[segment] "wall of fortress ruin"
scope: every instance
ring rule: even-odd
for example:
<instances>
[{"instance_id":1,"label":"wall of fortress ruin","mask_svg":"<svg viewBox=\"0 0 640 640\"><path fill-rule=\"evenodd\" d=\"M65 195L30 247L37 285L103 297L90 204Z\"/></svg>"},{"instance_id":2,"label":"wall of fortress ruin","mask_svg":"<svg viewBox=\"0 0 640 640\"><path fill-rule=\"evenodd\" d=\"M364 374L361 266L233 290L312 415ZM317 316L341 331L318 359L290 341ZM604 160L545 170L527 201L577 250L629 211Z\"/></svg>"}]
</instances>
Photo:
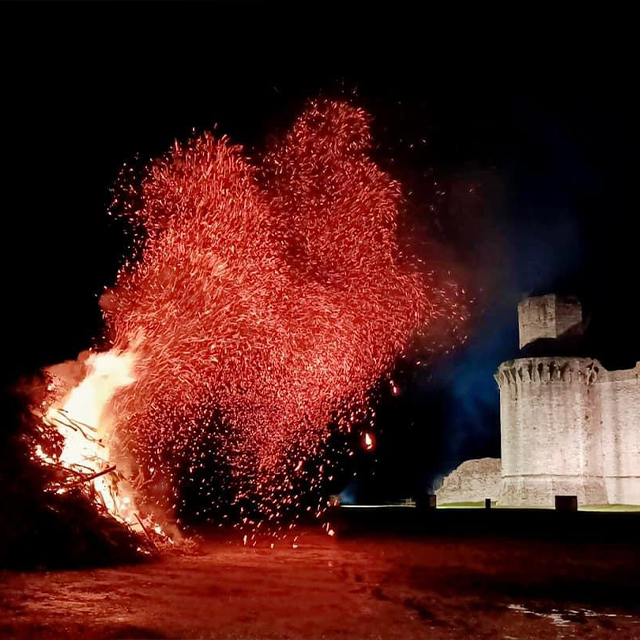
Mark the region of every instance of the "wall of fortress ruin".
<instances>
[{"instance_id":1,"label":"wall of fortress ruin","mask_svg":"<svg viewBox=\"0 0 640 640\"><path fill-rule=\"evenodd\" d=\"M640 362L633 370L607 371L598 360L590 358L545 358L522 358L506 362L499 367L496 377L500 390L502 459L502 482L499 504L511 506L554 506L554 495L577 495L580 505L615 504L640 504Z\"/></svg>"}]
</instances>

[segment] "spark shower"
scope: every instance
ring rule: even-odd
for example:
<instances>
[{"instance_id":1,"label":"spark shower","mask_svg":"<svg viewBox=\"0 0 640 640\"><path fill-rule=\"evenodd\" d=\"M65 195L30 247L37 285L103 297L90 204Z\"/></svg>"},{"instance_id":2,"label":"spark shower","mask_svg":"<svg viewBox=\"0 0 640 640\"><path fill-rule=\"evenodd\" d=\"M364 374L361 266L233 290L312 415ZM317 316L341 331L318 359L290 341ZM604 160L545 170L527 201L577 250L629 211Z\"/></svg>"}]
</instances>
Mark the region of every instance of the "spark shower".
<instances>
[{"instance_id":1,"label":"spark shower","mask_svg":"<svg viewBox=\"0 0 640 640\"><path fill-rule=\"evenodd\" d=\"M330 432L372 429L376 423L371 394L393 367L438 322L447 324L449 341L465 323L467 310L461 290L449 275L428 267L398 241L398 226L404 203L401 184L374 162L369 114L345 101L311 101L288 132L260 154L249 155L227 138L205 133L173 146L163 157L152 161L141 171L124 168L115 191L112 214L125 216L133 228L133 250L101 300L108 344L74 367L52 367L53 383L46 414L67 438L63 463L87 465L97 473L114 464L133 488L109 505L114 515L131 519L133 504L154 502L166 509L178 507L185 481L214 508L222 500L234 507L241 528L280 523L306 493L321 486L325 472L322 462ZM97 434L93 450L72 444L71 428L90 419ZM104 496L117 490L100 475L98 492Z\"/></svg>"}]
</instances>

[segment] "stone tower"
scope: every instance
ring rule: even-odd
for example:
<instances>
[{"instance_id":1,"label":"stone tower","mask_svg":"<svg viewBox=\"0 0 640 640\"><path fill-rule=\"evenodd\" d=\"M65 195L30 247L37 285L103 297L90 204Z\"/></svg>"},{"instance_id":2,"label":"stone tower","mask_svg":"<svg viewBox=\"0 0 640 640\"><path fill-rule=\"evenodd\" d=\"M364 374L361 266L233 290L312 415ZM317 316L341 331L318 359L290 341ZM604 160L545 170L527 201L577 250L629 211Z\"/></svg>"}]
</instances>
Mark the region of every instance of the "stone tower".
<instances>
[{"instance_id":1,"label":"stone tower","mask_svg":"<svg viewBox=\"0 0 640 640\"><path fill-rule=\"evenodd\" d=\"M542 296L527 298L518 305L519 339L519 345L520 349L540 338L560 339L582 334L583 325L582 308L580 302L574 298L562 298L554 294Z\"/></svg>"},{"instance_id":2,"label":"stone tower","mask_svg":"<svg viewBox=\"0 0 640 640\"><path fill-rule=\"evenodd\" d=\"M529 356L502 363L495 376L500 392L502 463L500 504L508 506L553 506L555 495L577 495L580 505L594 505L611 503L640 504L640 363L630 370L608 371L595 358L570 356L534 357ZM562 353L562 341L568 337L574 338L582 333L582 309L577 299L549 295L525 299L518 307L520 348L553 344L552 353Z\"/></svg>"}]
</instances>

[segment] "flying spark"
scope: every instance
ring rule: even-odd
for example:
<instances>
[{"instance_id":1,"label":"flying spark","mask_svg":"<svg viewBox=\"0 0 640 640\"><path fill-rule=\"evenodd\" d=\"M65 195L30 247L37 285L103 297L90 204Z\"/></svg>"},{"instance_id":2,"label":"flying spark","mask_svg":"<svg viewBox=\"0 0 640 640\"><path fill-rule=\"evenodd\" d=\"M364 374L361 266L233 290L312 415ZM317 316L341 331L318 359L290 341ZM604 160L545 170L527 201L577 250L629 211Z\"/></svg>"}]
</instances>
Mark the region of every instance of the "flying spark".
<instances>
[{"instance_id":1,"label":"flying spark","mask_svg":"<svg viewBox=\"0 0 640 640\"><path fill-rule=\"evenodd\" d=\"M302 494L319 488L327 471L305 463L320 457L332 427L348 434L356 424L374 424L370 393L417 337L427 334L431 325L440 320L455 328L464 322L466 308L456 284L412 259L398 241L397 227L403 204L401 185L371 159L372 140L368 113L345 102L312 101L287 134L256 159L249 159L240 147L209 132L173 146L165 156L150 163L140 178L126 169L113 206L135 226L135 250L101 300L113 352L124 354L136 347L131 379L116 392L109 414L116 417L117 442L132 455L150 498L176 508L189 490L202 498L204 514L224 503L233 506L240 528L253 531L262 519L275 525L300 504ZM366 448L374 447L370 434L365 434Z\"/></svg>"}]
</instances>

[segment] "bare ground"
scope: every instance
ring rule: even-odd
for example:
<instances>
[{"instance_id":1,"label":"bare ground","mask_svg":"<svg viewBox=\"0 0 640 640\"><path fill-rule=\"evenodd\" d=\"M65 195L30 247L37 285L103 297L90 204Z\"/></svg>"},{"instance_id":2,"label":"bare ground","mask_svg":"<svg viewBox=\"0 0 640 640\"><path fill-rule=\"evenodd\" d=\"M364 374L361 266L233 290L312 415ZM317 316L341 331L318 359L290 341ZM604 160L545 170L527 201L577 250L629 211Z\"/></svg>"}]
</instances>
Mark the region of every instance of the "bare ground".
<instances>
[{"instance_id":1,"label":"bare ground","mask_svg":"<svg viewBox=\"0 0 640 640\"><path fill-rule=\"evenodd\" d=\"M318 531L309 531L298 540L298 549L282 542L275 547L247 548L238 541L208 538L193 556L170 555L154 563L116 568L64 572L0 573L0 638L33 638L349 638L640 638L640 609L637 602L639 574L636 543L575 543L487 538L443 539L419 539L400 536L331 538Z\"/></svg>"}]
</instances>

